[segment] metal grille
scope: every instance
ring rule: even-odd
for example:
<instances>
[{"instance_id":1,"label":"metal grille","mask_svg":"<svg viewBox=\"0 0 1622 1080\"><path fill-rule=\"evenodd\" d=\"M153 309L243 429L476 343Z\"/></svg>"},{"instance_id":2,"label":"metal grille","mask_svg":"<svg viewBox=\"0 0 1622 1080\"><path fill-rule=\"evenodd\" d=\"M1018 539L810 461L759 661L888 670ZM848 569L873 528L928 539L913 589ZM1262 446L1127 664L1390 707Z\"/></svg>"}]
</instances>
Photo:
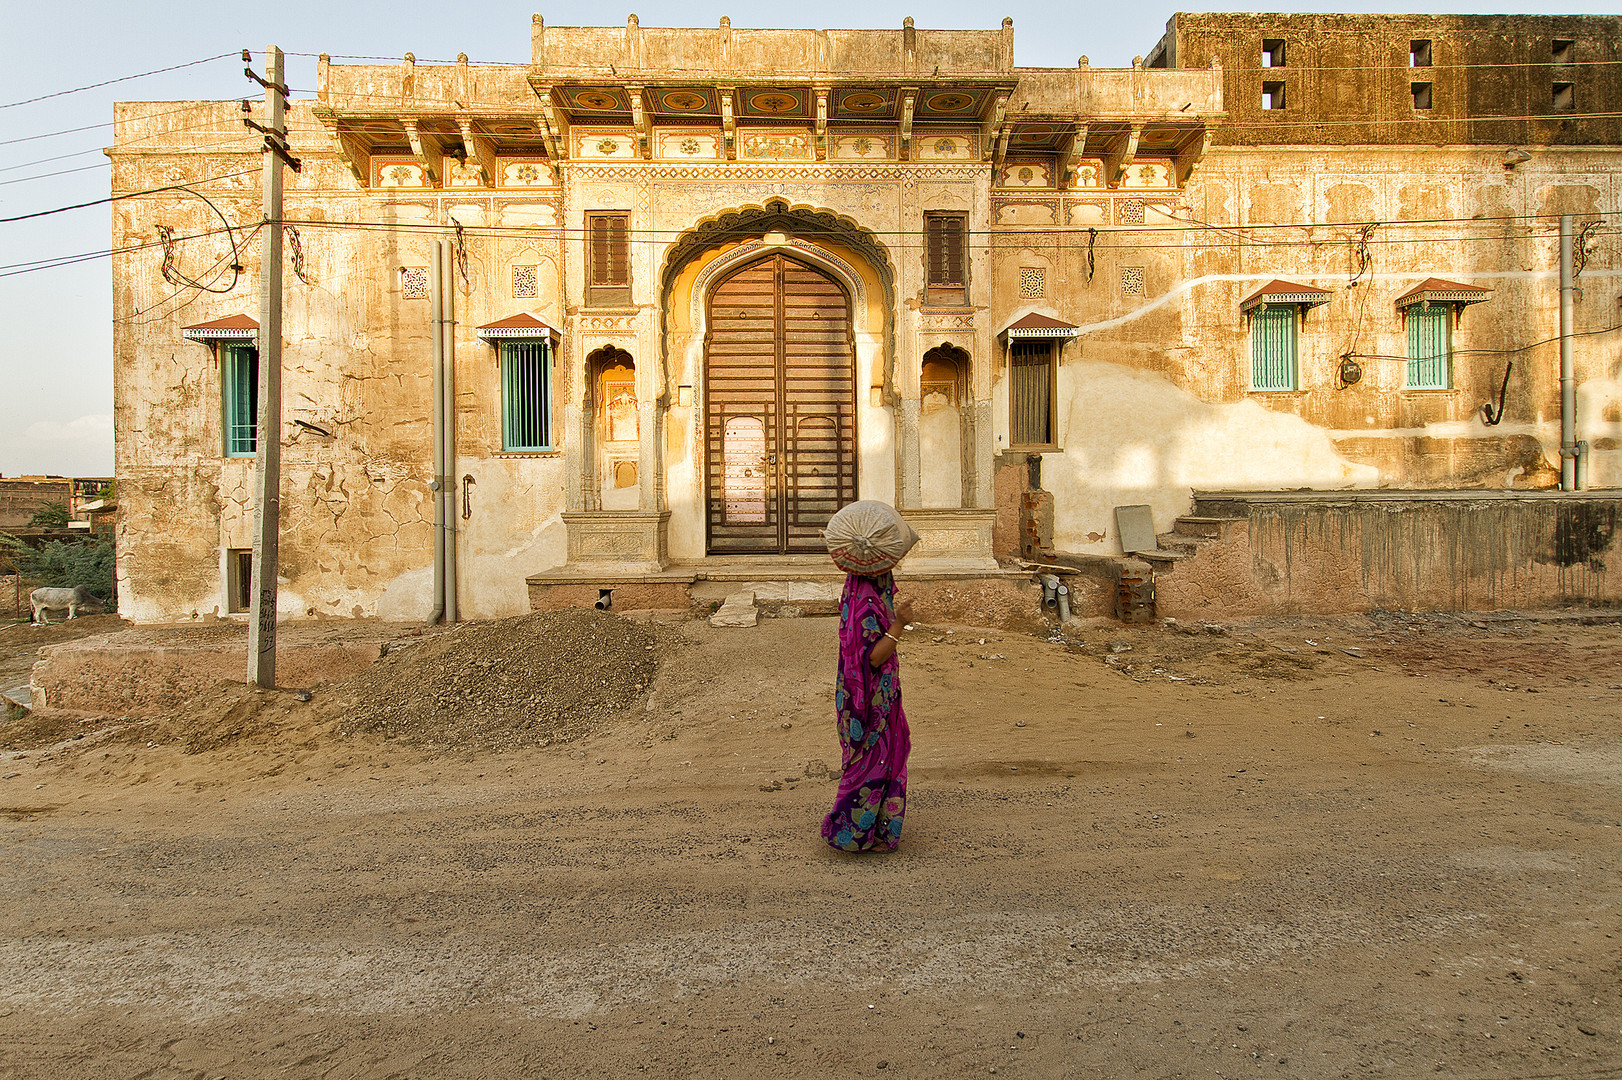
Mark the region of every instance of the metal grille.
<instances>
[{"instance_id":1,"label":"metal grille","mask_svg":"<svg viewBox=\"0 0 1622 1080\"><path fill-rule=\"evenodd\" d=\"M1053 444L1051 421L1051 402L1053 382L1052 362L1053 346L1048 340L1015 341L1012 346L1010 390L1011 410L1011 444L1018 446L1044 446Z\"/></svg>"},{"instance_id":2,"label":"metal grille","mask_svg":"<svg viewBox=\"0 0 1622 1080\"><path fill-rule=\"evenodd\" d=\"M710 297L706 373L708 520L709 550L719 552L789 553L823 551L820 532L835 511L855 498L854 393L854 353L848 297L837 282L817 269L784 256L774 256L747 266L717 287Z\"/></svg>"},{"instance_id":3,"label":"metal grille","mask_svg":"<svg viewBox=\"0 0 1622 1080\"><path fill-rule=\"evenodd\" d=\"M1408 360L1405 385L1410 389L1448 389L1450 384L1451 313L1447 305L1412 306L1406 314Z\"/></svg>"},{"instance_id":4,"label":"metal grille","mask_svg":"<svg viewBox=\"0 0 1622 1080\"><path fill-rule=\"evenodd\" d=\"M256 348L245 346L221 346L221 376L225 454L229 457L255 456L258 406L258 354Z\"/></svg>"},{"instance_id":5,"label":"metal grille","mask_svg":"<svg viewBox=\"0 0 1622 1080\"><path fill-rule=\"evenodd\" d=\"M1251 317L1252 371L1252 388L1258 390L1292 390L1296 388L1296 312L1293 305L1267 305L1256 310Z\"/></svg>"},{"instance_id":6,"label":"metal grille","mask_svg":"<svg viewBox=\"0 0 1622 1080\"><path fill-rule=\"evenodd\" d=\"M540 451L552 449L550 408L549 345L544 342L503 342L501 348L502 433L504 451Z\"/></svg>"}]
</instances>

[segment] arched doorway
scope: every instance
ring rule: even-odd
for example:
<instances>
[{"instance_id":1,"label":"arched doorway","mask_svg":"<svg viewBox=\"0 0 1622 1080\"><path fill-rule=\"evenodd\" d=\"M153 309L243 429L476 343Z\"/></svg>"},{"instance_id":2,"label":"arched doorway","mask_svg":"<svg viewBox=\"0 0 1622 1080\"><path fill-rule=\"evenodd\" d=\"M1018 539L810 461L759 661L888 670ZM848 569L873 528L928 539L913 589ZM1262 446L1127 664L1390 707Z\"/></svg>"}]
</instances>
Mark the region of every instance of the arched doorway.
<instances>
[{"instance_id":1,"label":"arched doorway","mask_svg":"<svg viewBox=\"0 0 1622 1080\"><path fill-rule=\"evenodd\" d=\"M834 511L856 498L854 349L850 298L838 280L811 264L779 253L745 265L715 285L708 298L704 396L706 421L707 547L711 553L781 554L825 551L820 533Z\"/></svg>"}]
</instances>

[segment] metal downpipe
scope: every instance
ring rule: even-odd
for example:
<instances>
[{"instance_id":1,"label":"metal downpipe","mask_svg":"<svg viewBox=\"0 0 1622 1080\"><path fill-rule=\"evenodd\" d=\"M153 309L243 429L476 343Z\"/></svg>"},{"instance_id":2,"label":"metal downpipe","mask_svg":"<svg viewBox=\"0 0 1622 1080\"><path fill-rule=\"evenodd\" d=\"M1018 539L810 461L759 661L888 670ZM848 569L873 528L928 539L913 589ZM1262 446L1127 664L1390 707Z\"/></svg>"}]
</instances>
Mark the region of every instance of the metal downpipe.
<instances>
[{"instance_id":1,"label":"metal downpipe","mask_svg":"<svg viewBox=\"0 0 1622 1080\"><path fill-rule=\"evenodd\" d=\"M443 280L440 242L436 242L430 269L432 388L433 407L432 413L433 465L431 488L434 495L434 526L433 605L427 618L429 624L438 624L444 612L446 500L444 479L447 474L443 455L444 443L442 431L444 390L443 321Z\"/></svg>"},{"instance_id":2,"label":"metal downpipe","mask_svg":"<svg viewBox=\"0 0 1622 1080\"><path fill-rule=\"evenodd\" d=\"M444 507L444 541L445 553L443 614L445 623L455 623L459 620L456 491L455 369L454 362L455 318L455 253L451 241L439 241L443 294L441 299L440 354L443 371L441 407L444 470L441 476L441 496Z\"/></svg>"},{"instance_id":3,"label":"metal downpipe","mask_svg":"<svg viewBox=\"0 0 1622 1080\"><path fill-rule=\"evenodd\" d=\"M1577 490L1577 458L1579 451L1575 436L1575 386L1572 336L1574 316L1573 246L1572 219L1571 215L1561 215L1559 226L1560 291L1559 310L1561 418L1560 423L1561 489L1567 491Z\"/></svg>"}]
</instances>

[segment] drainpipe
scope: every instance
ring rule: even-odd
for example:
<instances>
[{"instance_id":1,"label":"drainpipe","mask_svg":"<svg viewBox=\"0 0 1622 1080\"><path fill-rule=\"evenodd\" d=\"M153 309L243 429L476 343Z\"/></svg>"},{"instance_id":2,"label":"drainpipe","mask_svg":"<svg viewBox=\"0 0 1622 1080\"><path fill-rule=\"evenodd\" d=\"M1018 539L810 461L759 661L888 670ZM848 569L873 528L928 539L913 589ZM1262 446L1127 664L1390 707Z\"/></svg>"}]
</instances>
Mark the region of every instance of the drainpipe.
<instances>
[{"instance_id":1,"label":"drainpipe","mask_svg":"<svg viewBox=\"0 0 1622 1080\"><path fill-rule=\"evenodd\" d=\"M442 244L436 241L430 266L432 385L432 414L433 466L431 488L434 494L434 523L433 606L427 618L429 624L439 623L445 611L444 597L447 509L445 494L447 472L444 459L444 441L442 433L445 365L443 351L443 301Z\"/></svg>"},{"instance_id":2,"label":"drainpipe","mask_svg":"<svg viewBox=\"0 0 1622 1080\"><path fill-rule=\"evenodd\" d=\"M441 428L443 443L443 469L440 479L441 494L444 504L444 545L445 552L443 616L446 624L459 621L457 578L457 518L455 510L455 484L456 458L454 349L455 319L454 283L456 279L454 247L450 241L439 241L443 293L441 304L441 322L436 329L440 339L440 355L443 368L441 407L442 411Z\"/></svg>"},{"instance_id":3,"label":"drainpipe","mask_svg":"<svg viewBox=\"0 0 1622 1080\"><path fill-rule=\"evenodd\" d=\"M1577 490L1576 471L1579 450L1575 438L1575 387L1572 336L1574 291L1572 219L1570 215L1561 215L1559 236L1560 278L1559 317L1561 413L1561 489L1567 491Z\"/></svg>"}]
</instances>

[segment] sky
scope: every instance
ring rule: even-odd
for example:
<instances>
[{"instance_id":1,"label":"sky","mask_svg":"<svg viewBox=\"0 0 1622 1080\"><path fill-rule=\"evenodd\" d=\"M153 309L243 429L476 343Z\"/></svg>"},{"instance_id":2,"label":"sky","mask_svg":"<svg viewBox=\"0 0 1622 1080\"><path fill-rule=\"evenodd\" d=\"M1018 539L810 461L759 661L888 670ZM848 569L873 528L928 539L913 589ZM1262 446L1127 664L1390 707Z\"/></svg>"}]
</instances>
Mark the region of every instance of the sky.
<instances>
[{"instance_id":1,"label":"sky","mask_svg":"<svg viewBox=\"0 0 1622 1080\"><path fill-rule=\"evenodd\" d=\"M86 0L65 6L11 0L0 37L0 150L0 219L106 198L113 101L239 99L250 92L238 53L251 48L261 75L263 49L271 43L290 53L287 73L296 97L313 97L315 56L399 58L411 50L421 62L452 59L464 51L473 62L528 64L530 16L538 10L549 25L622 25L633 11L643 26L714 26L727 14L735 27L899 28L909 14L920 28L993 29L1012 16L1018 66L1072 66L1085 54L1093 67L1122 67L1151 50L1176 10L1234 10L1241 5L1068 4L1046 0L897 4L876 0L823 0L812 9L775 0L757 0L753 5L638 1L620 11L599 3L550 6L489 2L454 7L414 0L389 3L288 0L274 5ZM110 209L101 205L0 225L0 464L0 475L108 476L113 469L110 261L92 256L110 246ZM1604 3L1359 3L1353 11L1614 13L1615 0ZM1344 3L1268 4L1272 11L1345 11ZM55 266L29 266L44 260L71 260ZM128 78L179 65L176 70Z\"/></svg>"}]
</instances>

